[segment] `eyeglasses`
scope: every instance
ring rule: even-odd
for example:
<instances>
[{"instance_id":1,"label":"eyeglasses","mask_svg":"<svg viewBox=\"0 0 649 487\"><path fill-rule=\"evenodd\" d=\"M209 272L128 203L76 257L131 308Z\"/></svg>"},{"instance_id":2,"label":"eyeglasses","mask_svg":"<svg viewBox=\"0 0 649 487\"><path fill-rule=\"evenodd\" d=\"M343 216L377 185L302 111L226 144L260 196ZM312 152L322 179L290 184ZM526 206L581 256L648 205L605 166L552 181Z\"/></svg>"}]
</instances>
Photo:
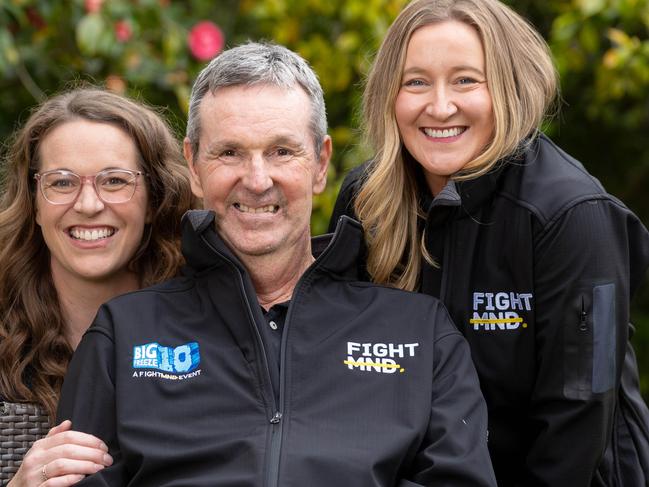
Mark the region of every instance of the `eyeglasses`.
<instances>
[{"instance_id":1,"label":"eyeglasses","mask_svg":"<svg viewBox=\"0 0 649 487\"><path fill-rule=\"evenodd\" d=\"M53 170L35 174L34 177L39 183L42 195L50 203L56 205L70 204L76 200L84 182L92 182L97 195L104 203L123 203L129 201L134 195L137 185L138 176L147 176L144 172L124 169L107 169L90 176L82 176L67 170Z\"/></svg>"}]
</instances>

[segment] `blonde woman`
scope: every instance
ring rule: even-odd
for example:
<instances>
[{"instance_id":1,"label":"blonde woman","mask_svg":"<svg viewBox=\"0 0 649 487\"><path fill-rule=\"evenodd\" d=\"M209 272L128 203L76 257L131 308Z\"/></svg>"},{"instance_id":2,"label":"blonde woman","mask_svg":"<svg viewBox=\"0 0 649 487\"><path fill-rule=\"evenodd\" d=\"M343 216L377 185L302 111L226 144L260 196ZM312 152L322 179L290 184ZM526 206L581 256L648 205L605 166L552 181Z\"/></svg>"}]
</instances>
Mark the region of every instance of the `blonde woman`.
<instances>
[{"instance_id":1,"label":"blonde woman","mask_svg":"<svg viewBox=\"0 0 649 487\"><path fill-rule=\"evenodd\" d=\"M499 486L580 486L647 485L649 477L649 413L639 394L637 365L630 345L629 302L649 263L649 234L635 215L607 192L581 165L537 131L557 93L557 76L545 41L523 18L497 0L415 0L402 11L387 33L370 72L364 94L364 132L376 155L373 160L350 173L343 185L331 223L333 229L341 213L355 216L364 226L367 247L366 270L372 281L440 297L470 344L489 410L490 450Z\"/></svg>"}]
</instances>

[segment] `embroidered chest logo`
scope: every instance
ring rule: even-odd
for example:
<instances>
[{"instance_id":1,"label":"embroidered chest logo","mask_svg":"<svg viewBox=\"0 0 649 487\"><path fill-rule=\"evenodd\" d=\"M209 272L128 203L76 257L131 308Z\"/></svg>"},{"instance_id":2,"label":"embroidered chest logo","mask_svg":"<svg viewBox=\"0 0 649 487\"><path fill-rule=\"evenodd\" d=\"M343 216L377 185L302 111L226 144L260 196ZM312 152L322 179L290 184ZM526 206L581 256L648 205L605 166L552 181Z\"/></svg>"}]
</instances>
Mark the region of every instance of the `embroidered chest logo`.
<instances>
[{"instance_id":1,"label":"embroidered chest logo","mask_svg":"<svg viewBox=\"0 0 649 487\"><path fill-rule=\"evenodd\" d=\"M405 343L401 344L387 343L367 343L347 342L347 359L342 362L351 370L357 370L367 372L376 372L390 374L398 372L404 373L405 369L397 360L403 358L415 356L415 349L420 345L417 343Z\"/></svg>"},{"instance_id":2,"label":"embroidered chest logo","mask_svg":"<svg viewBox=\"0 0 649 487\"><path fill-rule=\"evenodd\" d=\"M137 370L133 372L133 377L153 377L171 380L181 380L198 376L202 370L197 370L200 363L200 357L199 346L197 342L190 342L173 348L160 345L156 342L140 345L136 345L133 349L133 369L154 369L152 370Z\"/></svg>"},{"instance_id":3,"label":"embroidered chest logo","mask_svg":"<svg viewBox=\"0 0 649 487\"><path fill-rule=\"evenodd\" d=\"M503 292L473 292L473 316L469 321L473 326L473 330L480 330L491 331L523 329L529 327L522 316L522 312L528 311L532 311L533 294L529 293Z\"/></svg>"}]
</instances>

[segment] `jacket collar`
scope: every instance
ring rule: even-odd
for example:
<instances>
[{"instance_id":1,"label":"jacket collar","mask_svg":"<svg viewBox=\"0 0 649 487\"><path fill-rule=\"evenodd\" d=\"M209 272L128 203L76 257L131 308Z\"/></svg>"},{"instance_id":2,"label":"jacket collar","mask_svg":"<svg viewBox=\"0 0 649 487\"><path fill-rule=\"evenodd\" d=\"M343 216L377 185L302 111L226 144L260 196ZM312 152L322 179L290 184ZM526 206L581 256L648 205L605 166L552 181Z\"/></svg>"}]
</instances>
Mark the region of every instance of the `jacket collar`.
<instances>
[{"instance_id":1,"label":"jacket collar","mask_svg":"<svg viewBox=\"0 0 649 487\"><path fill-rule=\"evenodd\" d=\"M194 273L200 273L220 266L228 262L235 265L240 271L246 273L246 269L221 238L215 230L215 212L207 210L190 210L183 216L182 225L182 251L189 267ZM359 257L364 251L364 247L361 224L346 216L339 218L335 233L312 238L312 251L316 260L312 267L349 279L359 279Z\"/></svg>"},{"instance_id":2,"label":"jacket collar","mask_svg":"<svg viewBox=\"0 0 649 487\"><path fill-rule=\"evenodd\" d=\"M511 156L500 161L486 174L474 179L456 181L450 180L440 193L433 198L428 187L425 183L425 178L422 173L417 179L419 183L419 195L421 207L428 215L434 208L442 206L449 207L460 207L464 210L460 216L474 216L492 199L502 183L502 178L513 163L522 162L522 157Z\"/></svg>"}]
</instances>

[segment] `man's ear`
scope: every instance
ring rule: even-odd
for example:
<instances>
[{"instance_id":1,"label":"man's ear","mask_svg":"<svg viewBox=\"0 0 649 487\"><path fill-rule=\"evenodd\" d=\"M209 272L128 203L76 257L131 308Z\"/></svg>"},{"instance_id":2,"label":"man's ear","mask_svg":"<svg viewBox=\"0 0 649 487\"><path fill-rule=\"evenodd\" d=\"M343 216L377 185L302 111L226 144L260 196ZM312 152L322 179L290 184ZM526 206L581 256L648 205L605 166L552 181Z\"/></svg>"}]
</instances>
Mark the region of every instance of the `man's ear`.
<instances>
[{"instance_id":1,"label":"man's ear","mask_svg":"<svg viewBox=\"0 0 649 487\"><path fill-rule=\"evenodd\" d=\"M323 192L326 186L327 178L327 172L332 153L332 138L328 134L324 137L318 160L316 169L313 180L313 194L319 194Z\"/></svg>"},{"instance_id":2,"label":"man's ear","mask_svg":"<svg viewBox=\"0 0 649 487\"><path fill-rule=\"evenodd\" d=\"M203 198L203 191L201 183L200 178L197 171L195 166L194 155L192 149L192 145L189 139L186 137L183 142L183 153L187 163L190 173L190 182L192 191L194 195L198 198Z\"/></svg>"}]
</instances>

